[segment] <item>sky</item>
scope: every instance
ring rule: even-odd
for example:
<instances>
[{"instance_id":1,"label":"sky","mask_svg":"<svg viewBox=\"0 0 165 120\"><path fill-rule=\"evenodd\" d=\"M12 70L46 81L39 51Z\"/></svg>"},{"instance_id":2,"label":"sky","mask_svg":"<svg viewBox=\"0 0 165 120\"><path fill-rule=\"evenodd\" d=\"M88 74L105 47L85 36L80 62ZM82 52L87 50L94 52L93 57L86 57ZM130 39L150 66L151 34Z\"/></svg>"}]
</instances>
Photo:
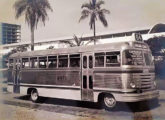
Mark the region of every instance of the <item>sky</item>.
<instances>
[{"instance_id":1,"label":"sky","mask_svg":"<svg viewBox=\"0 0 165 120\"><path fill-rule=\"evenodd\" d=\"M104 0L106 4L101 7L110 10L111 14L105 16L108 22L108 27L106 28L102 25L100 21L96 21L96 32L99 33L111 33L122 32L132 30L142 29L146 28L150 28L154 25L158 23L165 23L165 0ZM79 19L81 15L81 5L84 3L90 1L88 0L49 0L50 3L53 9L53 12L48 12L49 16L49 20L47 20L45 26L43 24L39 23L37 30L35 32L35 41L44 41L52 39L56 39L66 37L70 37L74 35L80 35L93 34L93 30L90 30L89 23L89 19L84 20L79 23ZM15 10L13 6L13 4L18 0L0 0L0 22L2 22L21 25L21 29L22 35L21 33L22 42L26 41L30 42L30 30L27 24L25 23L24 16L18 19L15 19Z\"/></svg>"}]
</instances>

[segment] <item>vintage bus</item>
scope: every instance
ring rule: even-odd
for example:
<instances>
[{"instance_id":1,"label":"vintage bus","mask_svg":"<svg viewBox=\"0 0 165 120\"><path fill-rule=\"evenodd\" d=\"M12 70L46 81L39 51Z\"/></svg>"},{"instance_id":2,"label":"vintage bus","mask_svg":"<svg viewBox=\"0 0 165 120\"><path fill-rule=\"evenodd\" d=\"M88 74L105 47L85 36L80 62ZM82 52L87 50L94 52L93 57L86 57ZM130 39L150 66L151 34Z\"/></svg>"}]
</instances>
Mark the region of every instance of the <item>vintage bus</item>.
<instances>
[{"instance_id":1,"label":"vintage bus","mask_svg":"<svg viewBox=\"0 0 165 120\"><path fill-rule=\"evenodd\" d=\"M141 35L135 34L135 40L120 42L103 44L66 48L57 49L49 50L45 50L26 52L15 53L9 57L8 82L8 91L11 92L19 93L24 95L28 94L33 102L37 102L41 96L75 100L84 101L101 102L106 109L111 109L115 107L117 102L135 102L148 100L155 99L159 97L159 93L156 87L154 68L153 58L150 50L147 44L139 39L141 39Z\"/></svg>"}]
</instances>

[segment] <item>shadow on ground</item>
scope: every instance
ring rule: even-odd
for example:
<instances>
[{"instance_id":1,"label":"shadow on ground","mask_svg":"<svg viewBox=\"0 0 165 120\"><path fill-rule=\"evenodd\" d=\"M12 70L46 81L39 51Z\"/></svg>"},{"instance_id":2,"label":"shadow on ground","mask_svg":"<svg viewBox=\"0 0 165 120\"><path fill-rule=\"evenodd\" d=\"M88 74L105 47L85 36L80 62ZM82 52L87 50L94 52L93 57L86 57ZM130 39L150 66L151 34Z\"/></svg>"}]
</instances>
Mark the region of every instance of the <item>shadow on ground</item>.
<instances>
[{"instance_id":1,"label":"shadow on ground","mask_svg":"<svg viewBox=\"0 0 165 120\"><path fill-rule=\"evenodd\" d=\"M103 109L103 108L100 104L91 102L78 101L72 100L59 99L55 98L51 98L41 97L40 100L39 104L53 105L64 106L83 108L96 109ZM132 112L142 112L151 110L156 108L160 106L157 99L150 101L137 102L133 103L125 103L119 102L116 107L112 110L110 111L113 112L117 111ZM25 100L29 101L29 96L22 96L20 97L15 98L17 99Z\"/></svg>"}]
</instances>

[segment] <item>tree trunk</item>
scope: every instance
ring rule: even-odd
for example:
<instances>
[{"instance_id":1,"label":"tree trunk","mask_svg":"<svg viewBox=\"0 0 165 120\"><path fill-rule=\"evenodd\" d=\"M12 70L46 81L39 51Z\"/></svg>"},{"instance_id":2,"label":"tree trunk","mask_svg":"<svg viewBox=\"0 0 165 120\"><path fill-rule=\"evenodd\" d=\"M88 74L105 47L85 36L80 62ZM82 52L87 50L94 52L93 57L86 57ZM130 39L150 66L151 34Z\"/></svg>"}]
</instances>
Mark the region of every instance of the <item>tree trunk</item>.
<instances>
[{"instance_id":1,"label":"tree trunk","mask_svg":"<svg viewBox=\"0 0 165 120\"><path fill-rule=\"evenodd\" d=\"M95 23L95 19L93 24L94 26L93 33L94 31L94 45L96 45L96 32Z\"/></svg>"},{"instance_id":2,"label":"tree trunk","mask_svg":"<svg viewBox=\"0 0 165 120\"><path fill-rule=\"evenodd\" d=\"M34 51L34 28L32 28L31 31L31 51Z\"/></svg>"}]
</instances>

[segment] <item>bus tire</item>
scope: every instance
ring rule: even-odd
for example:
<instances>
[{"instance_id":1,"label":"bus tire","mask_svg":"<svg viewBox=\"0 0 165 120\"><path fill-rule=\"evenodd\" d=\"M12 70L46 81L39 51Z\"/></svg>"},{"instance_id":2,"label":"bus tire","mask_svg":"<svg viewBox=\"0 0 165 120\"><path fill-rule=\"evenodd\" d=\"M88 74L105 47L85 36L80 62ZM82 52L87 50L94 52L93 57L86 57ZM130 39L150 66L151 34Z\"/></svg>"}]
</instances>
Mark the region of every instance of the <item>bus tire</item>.
<instances>
[{"instance_id":1,"label":"bus tire","mask_svg":"<svg viewBox=\"0 0 165 120\"><path fill-rule=\"evenodd\" d=\"M37 103L39 100L39 95L37 89L33 89L32 91L31 89L30 97L32 102L33 102Z\"/></svg>"},{"instance_id":2,"label":"bus tire","mask_svg":"<svg viewBox=\"0 0 165 120\"><path fill-rule=\"evenodd\" d=\"M116 100L113 95L109 94L105 94L102 100L102 104L105 110L113 110L116 106Z\"/></svg>"}]
</instances>

